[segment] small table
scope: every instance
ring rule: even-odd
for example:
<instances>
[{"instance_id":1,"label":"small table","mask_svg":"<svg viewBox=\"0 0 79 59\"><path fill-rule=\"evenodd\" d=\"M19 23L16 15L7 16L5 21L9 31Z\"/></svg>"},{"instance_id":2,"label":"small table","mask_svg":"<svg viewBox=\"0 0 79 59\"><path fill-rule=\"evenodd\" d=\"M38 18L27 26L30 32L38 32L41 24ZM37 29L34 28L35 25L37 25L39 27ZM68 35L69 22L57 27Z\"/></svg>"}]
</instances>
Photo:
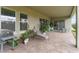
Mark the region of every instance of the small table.
<instances>
[{"instance_id":1,"label":"small table","mask_svg":"<svg viewBox=\"0 0 79 59\"><path fill-rule=\"evenodd\" d=\"M1 51L2 53L4 44L5 43L9 40L12 40L13 43L12 44L14 49L14 41L15 35L14 37L13 31L6 29L0 29L0 39Z\"/></svg>"},{"instance_id":2,"label":"small table","mask_svg":"<svg viewBox=\"0 0 79 59\"><path fill-rule=\"evenodd\" d=\"M14 40L15 36L7 36L9 37L4 37L0 38L0 42L1 48L1 52L3 52L3 47L5 43L9 40L12 40L12 47L14 50Z\"/></svg>"}]
</instances>

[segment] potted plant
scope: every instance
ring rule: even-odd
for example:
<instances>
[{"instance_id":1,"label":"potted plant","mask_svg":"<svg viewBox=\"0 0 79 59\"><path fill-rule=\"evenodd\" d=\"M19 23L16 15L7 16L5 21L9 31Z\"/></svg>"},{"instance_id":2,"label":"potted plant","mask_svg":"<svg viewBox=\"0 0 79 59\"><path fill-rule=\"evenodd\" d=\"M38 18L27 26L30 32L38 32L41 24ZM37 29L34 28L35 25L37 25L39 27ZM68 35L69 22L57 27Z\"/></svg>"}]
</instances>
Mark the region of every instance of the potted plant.
<instances>
[{"instance_id":1,"label":"potted plant","mask_svg":"<svg viewBox=\"0 0 79 59\"><path fill-rule=\"evenodd\" d=\"M14 39L10 40L9 39L7 43L9 44L7 45L13 46L13 40L14 42L14 47L17 47L19 42L18 41L17 39L12 40Z\"/></svg>"},{"instance_id":2,"label":"potted plant","mask_svg":"<svg viewBox=\"0 0 79 59\"><path fill-rule=\"evenodd\" d=\"M27 30L24 34L23 32L21 39L22 39L22 43L24 43L25 45L27 39L27 43L29 39L28 37L28 33Z\"/></svg>"},{"instance_id":3,"label":"potted plant","mask_svg":"<svg viewBox=\"0 0 79 59\"><path fill-rule=\"evenodd\" d=\"M41 32L44 33L49 31L49 24L41 24L40 29Z\"/></svg>"},{"instance_id":4,"label":"potted plant","mask_svg":"<svg viewBox=\"0 0 79 59\"><path fill-rule=\"evenodd\" d=\"M29 38L32 32L32 30L28 30L24 33L23 33L21 37L23 41L21 41L25 44L27 44L27 43L29 40Z\"/></svg>"}]
</instances>

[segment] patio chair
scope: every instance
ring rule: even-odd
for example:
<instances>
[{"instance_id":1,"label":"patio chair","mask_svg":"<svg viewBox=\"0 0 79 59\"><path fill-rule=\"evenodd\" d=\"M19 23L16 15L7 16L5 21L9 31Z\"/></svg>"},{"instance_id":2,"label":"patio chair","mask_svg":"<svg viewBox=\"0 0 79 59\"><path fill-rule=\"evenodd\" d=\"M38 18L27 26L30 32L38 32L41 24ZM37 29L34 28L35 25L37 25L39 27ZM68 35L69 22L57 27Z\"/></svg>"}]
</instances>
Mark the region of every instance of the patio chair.
<instances>
[{"instance_id":1,"label":"patio chair","mask_svg":"<svg viewBox=\"0 0 79 59\"><path fill-rule=\"evenodd\" d=\"M36 34L36 36L39 36L41 38L48 39L48 35L47 37L46 33L40 33L42 32L35 30L37 29L33 29L33 30Z\"/></svg>"},{"instance_id":2,"label":"patio chair","mask_svg":"<svg viewBox=\"0 0 79 59\"><path fill-rule=\"evenodd\" d=\"M1 29L0 32L0 42L1 48L1 52L3 52L3 47L6 42L11 39L13 39L13 41L15 37L13 34L13 32L9 30L5 29ZM14 41L13 42L13 47L12 47L14 50Z\"/></svg>"},{"instance_id":3,"label":"patio chair","mask_svg":"<svg viewBox=\"0 0 79 59\"><path fill-rule=\"evenodd\" d=\"M48 35L47 37L46 33L37 32L37 36L42 37L40 38L48 39Z\"/></svg>"}]
</instances>

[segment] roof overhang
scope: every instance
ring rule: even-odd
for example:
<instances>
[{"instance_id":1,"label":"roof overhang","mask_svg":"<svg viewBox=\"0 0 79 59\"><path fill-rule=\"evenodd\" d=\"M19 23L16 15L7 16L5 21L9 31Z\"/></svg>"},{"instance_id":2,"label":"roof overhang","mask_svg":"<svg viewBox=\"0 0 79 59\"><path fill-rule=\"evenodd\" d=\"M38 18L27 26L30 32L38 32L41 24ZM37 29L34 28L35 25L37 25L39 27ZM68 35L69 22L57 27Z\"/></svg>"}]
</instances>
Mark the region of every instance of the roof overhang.
<instances>
[{"instance_id":1,"label":"roof overhang","mask_svg":"<svg viewBox=\"0 0 79 59\"><path fill-rule=\"evenodd\" d=\"M73 11L74 7L72 6L30 6L28 7L36 11L48 16L54 18L66 18L70 17Z\"/></svg>"}]
</instances>

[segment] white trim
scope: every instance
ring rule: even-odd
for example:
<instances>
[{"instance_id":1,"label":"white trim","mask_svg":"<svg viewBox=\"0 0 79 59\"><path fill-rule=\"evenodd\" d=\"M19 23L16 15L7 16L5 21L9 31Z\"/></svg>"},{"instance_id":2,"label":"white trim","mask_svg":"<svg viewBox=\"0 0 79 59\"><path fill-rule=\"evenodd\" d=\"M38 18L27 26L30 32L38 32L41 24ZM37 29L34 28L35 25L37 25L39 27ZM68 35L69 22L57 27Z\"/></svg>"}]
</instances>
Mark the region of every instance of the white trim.
<instances>
[{"instance_id":1,"label":"white trim","mask_svg":"<svg viewBox=\"0 0 79 59\"><path fill-rule=\"evenodd\" d=\"M67 18L66 20L65 18L65 28L66 32L71 32L71 26L72 28L71 23L71 18Z\"/></svg>"},{"instance_id":2,"label":"white trim","mask_svg":"<svg viewBox=\"0 0 79 59\"><path fill-rule=\"evenodd\" d=\"M0 20L1 18L1 5L0 7ZM0 22L0 30L1 28L1 20Z\"/></svg>"},{"instance_id":3,"label":"white trim","mask_svg":"<svg viewBox=\"0 0 79 59\"><path fill-rule=\"evenodd\" d=\"M16 14L16 10L8 7L2 7L0 8L4 8L15 12Z\"/></svg>"},{"instance_id":4,"label":"white trim","mask_svg":"<svg viewBox=\"0 0 79 59\"><path fill-rule=\"evenodd\" d=\"M19 37L20 31L20 21L19 23L20 19L20 12L16 12L15 14L16 18L15 27L15 32L17 33L17 37Z\"/></svg>"},{"instance_id":5,"label":"white trim","mask_svg":"<svg viewBox=\"0 0 79 59\"><path fill-rule=\"evenodd\" d=\"M77 25L77 48L79 48L79 8L78 6L76 11L78 12L76 12L77 14L76 13L77 21L76 19Z\"/></svg>"}]
</instances>

